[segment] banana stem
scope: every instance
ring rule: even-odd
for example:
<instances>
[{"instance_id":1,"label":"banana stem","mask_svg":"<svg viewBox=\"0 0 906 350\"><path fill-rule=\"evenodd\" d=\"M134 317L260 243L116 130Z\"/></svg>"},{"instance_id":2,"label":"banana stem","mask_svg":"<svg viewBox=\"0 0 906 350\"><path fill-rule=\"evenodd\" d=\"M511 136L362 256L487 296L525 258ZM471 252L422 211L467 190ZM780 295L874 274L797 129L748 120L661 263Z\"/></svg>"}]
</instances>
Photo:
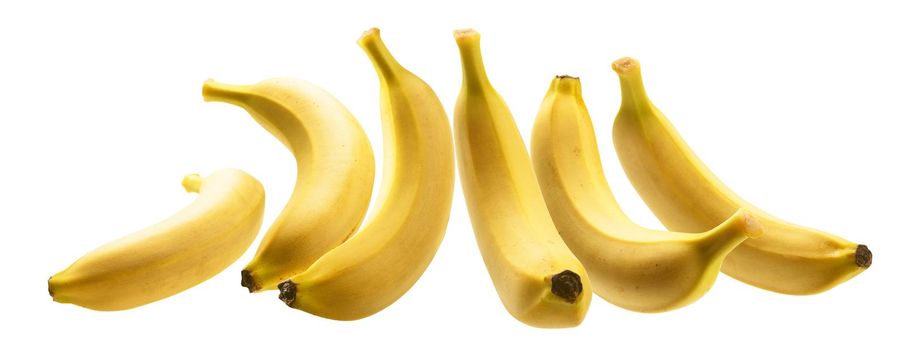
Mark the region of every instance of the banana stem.
<instances>
[{"instance_id":1,"label":"banana stem","mask_svg":"<svg viewBox=\"0 0 906 350\"><path fill-rule=\"evenodd\" d=\"M391 54L380 37L380 30L376 27L364 32L358 41L358 44L366 53L378 72L379 76L384 79L392 79L396 74L404 69Z\"/></svg>"},{"instance_id":2,"label":"banana stem","mask_svg":"<svg viewBox=\"0 0 906 350\"><path fill-rule=\"evenodd\" d=\"M490 85L485 69L480 49L480 37L479 33L471 29L463 29L454 31L454 36L460 52L463 76L463 85L472 88L481 88Z\"/></svg>"},{"instance_id":3,"label":"banana stem","mask_svg":"<svg viewBox=\"0 0 906 350\"><path fill-rule=\"evenodd\" d=\"M620 81L622 100L620 109L624 111L638 114L638 112L649 111L654 108L647 95L642 79L639 62L636 59L625 57L612 62L612 68L618 75Z\"/></svg>"},{"instance_id":4,"label":"banana stem","mask_svg":"<svg viewBox=\"0 0 906 350\"><path fill-rule=\"evenodd\" d=\"M226 84L217 82L212 79L208 79L203 85L202 94L206 102L225 102L239 105L248 97L248 93L245 91L247 87L239 85Z\"/></svg>"},{"instance_id":5,"label":"banana stem","mask_svg":"<svg viewBox=\"0 0 906 350\"><path fill-rule=\"evenodd\" d=\"M557 75L554 81L557 91L572 97L581 99L581 87L580 78L567 75Z\"/></svg>"},{"instance_id":6,"label":"banana stem","mask_svg":"<svg viewBox=\"0 0 906 350\"><path fill-rule=\"evenodd\" d=\"M203 179L199 174L191 174L185 176L182 181L182 185L187 192L194 193L198 193L201 187Z\"/></svg>"},{"instance_id":7,"label":"banana stem","mask_svg":"<svg viewBox=\"0 0 906 350\"><path fill-rule=\"evenodd\" d=\"M763 227L758 221L753 214L744 209L739 209L729 218L713 229L703 233L706 237L702 241L702 246L705 250L705 254L712 257L725 256L731 252L734 248L744 241L749 238L756 239L763 234Z\"/></svg>"}]
</instances>

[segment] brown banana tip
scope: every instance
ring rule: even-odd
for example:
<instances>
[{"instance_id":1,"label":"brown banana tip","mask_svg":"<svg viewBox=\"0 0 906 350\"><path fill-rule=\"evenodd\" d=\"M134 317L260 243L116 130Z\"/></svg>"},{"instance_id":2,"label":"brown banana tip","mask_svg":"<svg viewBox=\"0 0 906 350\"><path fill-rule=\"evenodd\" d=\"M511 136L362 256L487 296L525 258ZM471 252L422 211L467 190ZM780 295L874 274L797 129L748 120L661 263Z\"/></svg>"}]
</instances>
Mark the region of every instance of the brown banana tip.
<instances>
[{"instance_id":1,"label":"brown banana tip","mask_svg":"<svg viewBox=\"0 0 906 350\"><path fill-rule=\"evenodd\" d=\"M256 284L252 275L250 271L246 270L241 270L241 286L246 287L249 291L250 294L258 290L260 288Z\"/></svg>"},{"instance_id":2,"label":"brown banana tip","mask_svg":"<svg viewBox=\"0 0 906 350\"><path fill-rule=\"evenodd\" d=\"M575 76L567 75L557 75L556 78L559 79L572 79L579 80L579 77Z\"/></svg>"},{"instance_id":3,"label":"brown banana tip","mask_svg":"<svg viewBox=\"0 0 906 350\"><path fill-rule=\"evenodd\" d=\"M48 278L47 284L48 282L48 292L52 299L54 298L54 294L52 286L51 281L53 277Z\"/></svg>"},{"instance_id":4,"label":"brown banana tip","mask_svg":"<svg viewBox=\"0 0 906 350\"><path fill-rule=\"evenodd\" d=\"M857 247L855 255L855 264L862 268L869 268L872 263L872 257L873 257L872 253L866 245L859 244Z\"/></svg>"},{"instance_id":5,"label":"brown banana tip","mask_svg":"<svg viewBox=\"0 0 906 350\"><path fill-rule=\"evenodd\" d=\"M291 281L292 280L288 280L283 282L278 285L279 292L279 299L283 301L286 305L292 307L296 297L296 284Z\"/></svg>"},{"instance_id":6,"label":"brown banana tip","mask_svg":"<svg viewBox=\"0 0 906 350\"><path fill-rule=\"evenodd\" d=\"M557 274L556 274L551 277L551 292L555 295L562 298L570 303L575 303L583 289L581 278L578 274L569 270L565 270Z\"/></svg>"}]
</instances>

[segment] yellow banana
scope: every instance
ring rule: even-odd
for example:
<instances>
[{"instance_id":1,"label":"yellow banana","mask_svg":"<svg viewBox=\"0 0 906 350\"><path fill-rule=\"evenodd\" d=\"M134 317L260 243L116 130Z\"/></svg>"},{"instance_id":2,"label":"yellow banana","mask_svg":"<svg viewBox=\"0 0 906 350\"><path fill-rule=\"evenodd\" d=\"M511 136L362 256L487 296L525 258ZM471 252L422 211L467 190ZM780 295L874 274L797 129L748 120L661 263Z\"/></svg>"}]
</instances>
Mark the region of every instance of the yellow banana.
<instances>
[{"instance_id":1,"label":"yellow banana","mask_svg":"<svg viewBox=\"0 0 906 350\"><path fill-rule=\"evenodd\" d=\"M623 58L613 63L612 67L619 75L622 94L622 104L614 123L613 135L615 147L624 169L632 184L654 213L668 229L680 231L695 231L708 229L717 225L739 208L744 208L750 211L764 227L764 235L758 239L745 241L727 256L721 271L739 280L761 288L781 293L802 295L818 293L829 289L857 275L870 266L873 254L865 247L824 232L788 223L766 213L743 200L719 180L692 151L667 119L649 100L643 86L638 60Z\"/></svg>"},{"instance_id":2,"label":"yellow banana","mask_svg":"<svg viewBox=\"0 0 906 350\"><path fill-rule=\"evenodd\" d=\"M704 233L693 234L645 229L632 222L621 210L605 179L591 120L582 97L579 78L558 75L553 81L545 97L533 128L532 145L532 160L549 212L564 241L589 271L594 292L611 303L627 309L644 312L660 312L682 307L698 299L708 291L714 282L725 257L748 237L756 237L762 232L761 227L750 213L742 209L714 228Z\"/></svg>"},{"instance_id":3,"label":"yellow banana","mask_svg":"<svg viewBox=\"0 0 906 350\"><path fill-rule=\"evenodd\" d=\"M245 172L227 169L218 171L203 179L197 175L187 175L182 184L188 192L199 192L198 198L191 204L164 221L102 246L80 258L66 269L52 276L48 282L50 294L56 302L69 303L96 310L109 311L130 309L171 296L207 280L226 268L241 256L254 240L261 225L264 206L264 190L260 183Z\"/></svg>"},{"instance_id":4,"label":"yellow banana","mask_svg":"<svg viewBox=\"0 0 906 350\"><path fill-rule=\"evenodd\" d=\"M264 236L255 256L242 272L241 284L252 292L275 289L277 284L306 269L318 258L341 243L355 231L364 218L371 196L374 178L374 155L366 135L351 113L337 100L323 89L303 81L287 79L270 79L250 86L227 85L210 80L204 83L203 93L205 100L231 103L247 110L255 120L284 144L294 154L297 164L297 178L294 190L286 206Z\"/></svg>"},{"instance_id":5,"label":"yellow banana","mask_svg":"<svg viewBox=\"0 0 906 350\"><path fill-rule=\"evenodd\" d=\"M570 327L578 325L584 318L590 302L590 293L582 289L589 283L586 271L559 236L546 207L527 152L510 111L503 100L490 84L485 71L480 51L479 34L471 30L455 31L455 38L460 50L463 74L463 85L455 108L454 126L459 168L462 186L477 242L494 285L506 309L518 320L536 327Z\"/></svg>"},{"instance_id":6,"label":"yellow banana","mask_svg":"<svg viewBox=\"0 0 906 350\"><path fill-rule=\"evenodd\" d=\"M375 212L368 220L364 227L348 240L323 256L304 272L279 285L280 297L287 305L322 317L340 320L352 320L369 316L387 307L399 298L417 281L429 264L443 238L451 209L454 179L454 169L452 139L449 122L438 98L427 84L399 64L391 55L381 40L377 28L364 33L358 42L370 58L379 76L381 89L381 107L385 145L384 174Z\"/></svg>"}]
</instances>

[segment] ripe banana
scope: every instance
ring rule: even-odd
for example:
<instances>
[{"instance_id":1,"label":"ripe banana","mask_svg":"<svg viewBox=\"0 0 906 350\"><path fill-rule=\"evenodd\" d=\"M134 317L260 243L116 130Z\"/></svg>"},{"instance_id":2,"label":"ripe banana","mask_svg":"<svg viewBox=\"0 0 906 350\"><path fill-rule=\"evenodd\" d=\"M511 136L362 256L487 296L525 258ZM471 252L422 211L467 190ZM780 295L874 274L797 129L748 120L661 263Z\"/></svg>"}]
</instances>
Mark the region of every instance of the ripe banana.
<instances>
[{"instance_id":1,"label":"ripe banana","mask_svg":"<svg viewBox=\"0 0 906 350\"><path fill-rule=\"evenodd\" d=\"M363 228L345 242L323 256L304 272L279 285L280 297L287 305L322 317L340 320L360 319L380 311L400 298L420 277L432 259L444 236L452 202L454 175L452 138L448 119L438 98L427 84L400 65L391 55L381 40L377 28L364 33L358 42L370 58L378 74L381 88L381 106L384 136L384 174L375 212Z\"/></svg>"},{"instance_id":2,"label":"ripe banana","mask_svg":"<svg viewBox=\"0 0 906 350\"><path fill-rule=\"evenodd\" d=\"M370 200L374 178L374 155L366 135L351 113L337 100L326 91L310 83L288 79L272 79L248 86L227 85L209 80L204 84L203 94L206 101L227 102L244 108L266 129L284 144L294 154L297 164L297 178L294 191L284 209L266 233L253 260L243 269L241 284L252 292L275 289L278 283L306 270L315 260L347 239L357 228L364 218Z\"/></svg>"},{"instance_id":3,"label":"ripe banana","mask_svg":"<svg viewBox=\"0 0 906 350\"><path fill-rule=\"evenodd\" d=\"M100 247L82 257L66 269L52 276L48 281L49 291L54 300L61 303L70 303L95 310L110 311L130 309L171 296L207 280L226 268L241 256L254 240L261 225L264 206L264 189L256 179L241 170L219 170L204 179L197 175L187 175L182 184L188 192L198 192L199 196L194 202L171 217L159 223Z\"/></svg>"},{"instance_id":4,"label":"ripe banana","mask_svg":"<svg viewBox=\"0 0 906 350\"><path fill-rule=\"evenodd\" d=\"M739 208L747 208L764 227L764 236L758 239L745 241L726 258L721 271L739 280L758 287L781 293L801 295L818 293L829 289L857 275L870 266L873 255L866 246L855 244L827 233L785 222L758 209L740 198L718 179L691 150L668 120L649 100L643 86L638 60L623 58L613 63L612 67L619 75L622 94L622 104L614 124L613 136L616 149L624 169L635 188L654 213L668 229L680 231L694 231L707 229L717 225Z\"/></svg>"},{"instance_id":5,"label":"ripe banana","mask_svg":"<svg viewBox=\"0 0 906 350\"><path fill-rule=\"evenodd\" d=\"M483 65L478 33L471 30L459 30L454 33L462 59L463 84L455 109L454 126L460 176L474 231L481 253L498 294L507 310L518 320L536 327L569 327L578 325L584 318L590 302L590 293L583 291L589 280L584 268L559 236L546 207L527 152L510 111L501 97L490 84Z\"/></svg>"},{"instance_id":6,"label":"ripe banana","mask_svg":"<svg viewBox=\"0 0 906 350\"><path fill-rule=\"evenodd\" d=\"M727 254L749 237L757 237L761 232L761 225L743 208L714 228L704 233L692 234L645 229L635 224L621 210L605 179L591 120L582 97L579 78L558 75L553 81L545 97L533 128L532 145L532 160L550 214L563 239L588 270L594 292L611 303L627 309L644 312L661 312L682 307L700 298L710 289Z\"/></svg>"}]
</instances>

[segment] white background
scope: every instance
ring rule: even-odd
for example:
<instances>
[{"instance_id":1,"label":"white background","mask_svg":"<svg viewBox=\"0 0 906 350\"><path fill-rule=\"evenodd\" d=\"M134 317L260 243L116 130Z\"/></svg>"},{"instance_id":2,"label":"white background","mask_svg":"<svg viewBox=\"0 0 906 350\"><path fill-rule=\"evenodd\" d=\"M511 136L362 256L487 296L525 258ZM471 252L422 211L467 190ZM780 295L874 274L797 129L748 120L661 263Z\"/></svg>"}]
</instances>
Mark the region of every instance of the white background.
<instances>
[{"instance_id":1,"label":"white background","mask_svg":"<svg viewBox=\"0 0 906 350\"><path fill-rule=\"evenodd\" d=\"M757 2L750 6L731 6L722 2L659 4L624 1L613 3L521 2L508 5L463 1L437 3L374 1L358 4L257 2L253 5L210 1L142 4L21 1L0 4L0 197L2 289L0 308L4 348L51 347L158 349L167 348L403 348L468 347L569 349L682 348L892 348L903 339L896 332L904 311L904 177L906 69L904 10L892 5L864 1L853 7L827 2L804 4ZM609 62L628 54L641 60L649 94L713 171L745 198L784 219L833 232L871 247L876 257L870 270L829 292L807 297L786 296L753 288L722 275L709 294L691 306L664 314L641 314L620 309L596 297L582 326L568 330L533 329L514 320L501 305L481 260L458 185L447 235L431 267L403 298L379 314L356 322L330 321L285 307L273 293L250 295L239 284L239 271L255 252L257 242L239 261L211 280L169 299L128 311L104 313L52 302L46 291L46 279L95 246L158 221L191 202L194 196L183 193L179 183L184 174L237 166L256 176L267 188L266 224L280 212L294 184L295 166L291 154L238 107L202 102L201 83L211 77L227 83L252 83L272 76L292 76L320 84L344 102L364 126L381 161L377 76L356 43L359 33L373 26L381 27L386 44L402 63L433 86L450 114L460 86L459 58L451 31L470 26L482 32L485 61L493 84L507 100L524 136L528 136L540 102L554 74L580 75L611 185L628 214L644 226L661 227L637 196L622 173L610 140L610 126L619 104L618 82Z\"/></svg>"}]
</instances>

